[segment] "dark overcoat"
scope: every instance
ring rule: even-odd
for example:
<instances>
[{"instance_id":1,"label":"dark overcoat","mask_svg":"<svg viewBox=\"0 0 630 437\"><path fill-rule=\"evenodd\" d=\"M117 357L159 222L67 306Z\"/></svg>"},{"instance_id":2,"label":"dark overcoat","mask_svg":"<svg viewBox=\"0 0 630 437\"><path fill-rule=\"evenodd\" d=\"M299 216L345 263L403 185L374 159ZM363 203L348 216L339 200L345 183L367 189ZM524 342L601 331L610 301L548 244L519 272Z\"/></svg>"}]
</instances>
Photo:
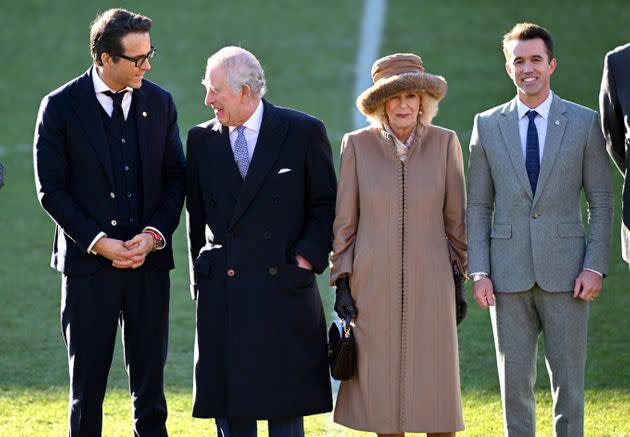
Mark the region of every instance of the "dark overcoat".
<instances>
[{"instance_id":1,"label":"dark overcoat","mask_svg":"<svg viewBox=\"0 0 630 437\"><path fill-rule=\"evenodd\" d=\"M630 154L628 150L630 146L630 43L615 49L608 53L605 58L600 95L600 109L602 129L606 140L608 152L622 175L624 180L622 195L622 212L621 235L622 255L624 260L630 264L630 179L627 170L630 166Z\"/></svg>"},{"instance_id":2,"label":"dark overcoat","mask_svg":"<svg viewBox=\"0 0 630 437\"><path fill-rule=\"evenodd\" d=\"M187 146L187 216L192 296L197 302L197 322L195 356L193 417L238 417L264 419L286 416L300 416L331 411L331 391L326 359L326 333L324 313L314 273L296 266L295 253L312 262L314 272L321 273L326 267L331 245L336 186L331 149L323 124L311 116L264 102L264 110L262 124L246 179L242 180L235 162L229 139L229 129L214 119L189 130Z\"/></svg>"}]
</instances>

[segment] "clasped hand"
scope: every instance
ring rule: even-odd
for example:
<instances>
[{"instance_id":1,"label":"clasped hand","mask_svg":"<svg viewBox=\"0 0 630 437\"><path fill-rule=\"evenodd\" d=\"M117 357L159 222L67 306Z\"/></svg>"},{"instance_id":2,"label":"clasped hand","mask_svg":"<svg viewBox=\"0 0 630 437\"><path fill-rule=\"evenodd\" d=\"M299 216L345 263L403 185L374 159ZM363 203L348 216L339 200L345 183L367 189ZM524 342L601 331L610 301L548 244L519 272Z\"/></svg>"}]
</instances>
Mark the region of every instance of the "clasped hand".
<instances>
[{"instance_id":1,"label":"clasped hand","mask_svg":"<svg viewBox=\"0 0 630 437\"><path fill-rule=\"evenodd\" d=\"M98 254L112 261L112 266L117 268L124 269L130 268L135 269L143 265L147 254L153 250L154 246L154 239L149 233L139 233L130 240L126 241L104 237L100 238L94 245L93 250Z\"/></svg>"}]
</instances>

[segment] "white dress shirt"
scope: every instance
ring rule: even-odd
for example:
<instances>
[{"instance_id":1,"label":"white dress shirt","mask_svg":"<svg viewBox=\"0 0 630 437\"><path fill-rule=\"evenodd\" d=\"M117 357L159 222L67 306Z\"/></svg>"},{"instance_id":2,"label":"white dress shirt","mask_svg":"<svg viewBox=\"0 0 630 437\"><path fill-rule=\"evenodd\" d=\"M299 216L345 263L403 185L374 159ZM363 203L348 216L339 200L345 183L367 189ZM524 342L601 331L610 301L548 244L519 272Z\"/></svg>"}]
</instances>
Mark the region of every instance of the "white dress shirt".
<instances>
[{"instance_id":1,"label":"white dress shirt","mask_svg":"<svg viewBox=\"0 0 630 437\"><path fill-rule=\"evenodd\" d=\"M251 162L261 127L264 109L264 106L261 99L256 109L249 119L244 122L245 130L243 131L247 144L249 162ZM234 153L235 142L238 134L236 130L237 126L229 126L229 137L232 150Z\"/></svg>"},{"instance_id":2,"label":"white dress shirt","mask_svg":"<svg viewBox=\"0 0 630 437\"><path fill-rule=\"evenodd\" d=\"M112 93L116 93L116 91L110 89L100 77L96 68L97 67L93 67L92 77L96 96L99 102L108 115L111 117L113 112L113 99L105 94L103 93L106 91L111 91ZM131 104L132 98L133 88L127 87L121 104L125 120L127 119Z\"/></svg>"},{"instance_id":3,"label":"white dress shirt","mask_svg":"<svg viewBox=\"0 0 630 437\"><path fill-rule=\"evenodd\" d=\"M517 111L519 123L519 131L521 143L523 160L526 160L526 146L527 132L529 123L529 119L526 113L531 110L537 111L537 115L534 120L537 129L539 144L539 156L540 162L542 162L546 137L547 128L550 109L553 98L553 92L550 92L547 98L538 106L534 108L528 108L517 96Z\"/></svg>"}]
</instances>

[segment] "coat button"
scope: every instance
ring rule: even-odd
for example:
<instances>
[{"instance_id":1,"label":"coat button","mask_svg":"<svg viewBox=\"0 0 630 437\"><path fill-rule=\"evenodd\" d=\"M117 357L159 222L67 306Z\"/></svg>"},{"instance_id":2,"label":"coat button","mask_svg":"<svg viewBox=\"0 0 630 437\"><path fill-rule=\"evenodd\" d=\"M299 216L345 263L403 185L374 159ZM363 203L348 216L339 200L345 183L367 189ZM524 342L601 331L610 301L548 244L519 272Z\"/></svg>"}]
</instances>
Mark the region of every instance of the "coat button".
<instances>
[{"instance_id":1,"label":"coat button","mask_svg":"<svg viewBox=\"0 0 630 437\"><path fill-rule=\"evenodd\" d=\"M267 231L268 232L264 232L263 237L268 240L272 238L272 236L271 232Z\"/></svg>"},{"instance_id":2,"label":"coat button","mask_svg":"<svg viewBox=\"0 0 630 437\"><path fill-rule=\"evenodd\" d=\"M270 267L268 271L270 275L274 276L278 273L278 269L275 267Z\"/></svg>"},{"instance_id":3,"label":"coat button","mask_svg":"<svg viewBox=\"0 0 630 437\"><path fill-rule=\"evenodd\" d=\"M280 199L281 199L280 195L276 195L272 196L272 203L276 205L280 204Z\"/></svg>"},{"instance_id":4,"label":"coat button","mask_svg":"<svg viewBox=\"0 0 630 437\"><path fill-rule=\"evenodd\" d=\"M539 218L540 214L535 212L535 213L532 214L532 218L535 219Z\"/></svg>"},{"instance_id":5,"label":"coat button","mask_svg":"<svg viewBox=\"0 0 630 437\"><path fill-rule=\"evenodd\" d=\"M235 270L233 269L229 269L227 270L227 274L230 278L231 277L235 276Z\"/></svg>"},{"instance_id":6,"label":"coat button","mask_svg":"<svg viewBox=\"0 0 630 437\"><path fill-rule=\"evenodd\" d=\"M124 138L122 138L121 142L124 144L126 144L126 139Z\"/></svg>"},{"instance_id":7,"label":"coat button","mask_svg":"<svg viewBox=\"0 0 630 437\"><path fill-rule=\"evenodd\" d=\"M117 225L117 221L115 220L111 220L111 222L110 222L112 226L116 226Z\"/></svg>"},{"instance_id":8,"label":"coat button","mask_svg":"<svg viewBox=\"0 0 630 437\"><path fill-rule=\"evenodd\" d=\"M112 199L115 198L115 193L114 192L110 192L110 196Z\"/></svg>"}]
</instances>

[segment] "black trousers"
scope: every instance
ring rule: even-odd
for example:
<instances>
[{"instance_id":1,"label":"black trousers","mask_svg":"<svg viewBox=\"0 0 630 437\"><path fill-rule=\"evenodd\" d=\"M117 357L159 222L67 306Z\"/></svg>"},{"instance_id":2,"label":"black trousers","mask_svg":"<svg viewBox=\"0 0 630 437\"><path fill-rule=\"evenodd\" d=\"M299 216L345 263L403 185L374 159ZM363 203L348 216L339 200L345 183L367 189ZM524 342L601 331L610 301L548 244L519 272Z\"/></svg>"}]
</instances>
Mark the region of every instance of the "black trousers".
<instances>
[{"instance_id":1,"label":"black trousers","mask_svg":"<svg viewBox=\"0 0 630 437\"><path fill-rule=\"evenodd\" d=\"M163 387L163 371L167 354L169 298L170 280L168 271L159 270L146 263L138 269L119 269L109 266L90 275L62 275L61 322L64 340L67 346L70 379L69 436L101 436L102 426L102 404L105 394L108 375L113 356L117 327L121 326L124 349L124 358L133 406L134 436L167 436L166 425L167 410Z\"/></svg>"},{"instance_id":2,"label":"black trousers","mask_svg":"<svg viewBox=\"0 0 630 437\"><path fill-rule=\"evenodd\" d=\"M216 418L217 437L257 437L257 424L256 419L232 418ZM297 417L287 417L271 419L268 420L268 433L269 437L304 437L304 427L303 416Z\"/></svg>"}]
</instances>

